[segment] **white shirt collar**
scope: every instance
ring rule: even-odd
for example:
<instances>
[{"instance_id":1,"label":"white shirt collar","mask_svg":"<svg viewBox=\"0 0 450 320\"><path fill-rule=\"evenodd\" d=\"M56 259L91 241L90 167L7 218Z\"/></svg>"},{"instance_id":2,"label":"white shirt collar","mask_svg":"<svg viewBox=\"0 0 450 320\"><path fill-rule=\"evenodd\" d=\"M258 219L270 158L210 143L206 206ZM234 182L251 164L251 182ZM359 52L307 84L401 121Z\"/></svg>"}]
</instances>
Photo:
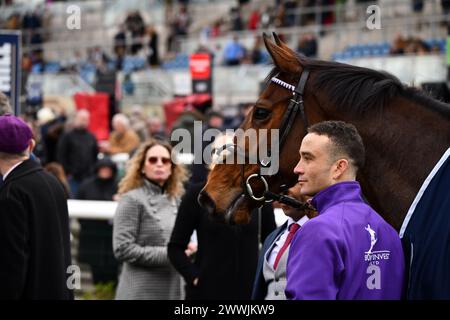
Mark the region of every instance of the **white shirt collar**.
<instances>
[{"instance_id":1,"label":"white shirt collar","mask_svg":"<svg viewBox=\"0 0 450 320\"><path fill-rule=\"evenodd\" d=\"M5 181L8 175L18 166L23 162L25 161L23 160L19 162L11 167L3 176L3 181Z\"/></svg>"},{"instance_id":2,"label":"white shirt collar","mask_svg":"<svg viewBox=\"0 0 450 320\"><path fill-rule=\"evenodd\" d=\"M307 221L310 219L306 216L308 215L304 215L303 217L296 222L297 221L295 221L290 217L288 217L287 221L288 225L287 223L287 227L289 230L289 226L293 223L295 223L299 224L300 227Z\"/></svg>"}]
</instances>

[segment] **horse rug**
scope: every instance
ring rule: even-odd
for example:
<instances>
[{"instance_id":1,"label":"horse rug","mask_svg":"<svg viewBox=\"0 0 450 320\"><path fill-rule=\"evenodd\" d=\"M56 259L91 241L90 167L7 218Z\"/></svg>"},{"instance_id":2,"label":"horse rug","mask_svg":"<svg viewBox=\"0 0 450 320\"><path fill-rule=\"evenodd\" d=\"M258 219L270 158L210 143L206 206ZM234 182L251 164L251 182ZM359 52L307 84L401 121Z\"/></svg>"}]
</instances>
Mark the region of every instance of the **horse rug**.
<instances>
[{"instance_id":1,"label":"horse rug","mask_svg":"<svg viewBox=\"0 0 450 320\"><path fill-rule=\"evenodd\" d=\"M407 276L406 299L450 299L450 147L436 165L423 184L412 204L406 216L400 231L407 267Z\"/></svg>"}]
</instances>

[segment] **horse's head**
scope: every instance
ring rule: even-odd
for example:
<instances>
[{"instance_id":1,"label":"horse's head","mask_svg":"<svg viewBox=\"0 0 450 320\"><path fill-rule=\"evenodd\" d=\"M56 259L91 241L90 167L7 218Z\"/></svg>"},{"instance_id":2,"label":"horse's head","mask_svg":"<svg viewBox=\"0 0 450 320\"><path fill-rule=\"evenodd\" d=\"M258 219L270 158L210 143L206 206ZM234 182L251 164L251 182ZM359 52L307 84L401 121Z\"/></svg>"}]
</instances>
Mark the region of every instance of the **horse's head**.
<instances>
[{"instance_id":1,"label":"horse's head","mask_svg":"<svg viewBox=\"0 0 450 320\"><path fill-rule=\"evenodd\" d=\"M274 35L275 43L264 34L265 45L276 66L267 79L268 84L241 125L242 135L236 134L234 140L234 144L228 149L234 157L234 161L227 161L223 164L216 165L209 175L207 183L199 196L199 203L211 213L228 218L232 217L236 223L245 223L249 221L251 210L262 205L265 200L263 193L267 190L278 193L283 185L287 188L295 184L297 179L293 173L293 169L299 159L299 149L302 138L306 132L306 127L311 120L318 117L317 112L313 114L312 110L317 104L312 93L308 93L308 82L312 75L304 69L297 55Z\"/></svg>"}]
</instances>

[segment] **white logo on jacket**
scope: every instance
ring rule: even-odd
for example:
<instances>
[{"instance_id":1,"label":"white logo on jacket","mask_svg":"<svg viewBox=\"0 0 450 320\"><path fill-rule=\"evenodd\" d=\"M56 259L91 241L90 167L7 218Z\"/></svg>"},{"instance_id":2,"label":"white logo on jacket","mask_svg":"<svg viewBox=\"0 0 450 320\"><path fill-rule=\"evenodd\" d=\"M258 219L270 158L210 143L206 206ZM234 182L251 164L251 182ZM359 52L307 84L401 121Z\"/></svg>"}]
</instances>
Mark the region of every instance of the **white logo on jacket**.
<instances>
[{"instance_id":1,"label":"white logo on jacket","mask_svg":"<svg viewBox=\"0 0 450 320\"><path fill-rule=\"evenodd\" d=\"M376 232L372 229L371 228L369 223L366 228L365 226L365 230L368 231L368 232L370 236L370 249L365 253L367 254L371 254L374 246L378 240L376 237Z\"/></svg>"},{"instance_id":2,"label":"white logo on jacket","mask_svg":"<svg viewBox=\"0 0 450 320\"><path fill-rule=\"evenodd\" d=\"M365 252L365 262L369 262L366 272L369 275L366 282L366 285L369 290L377 289L381 289L381 274L380 261L385 260L389 260L390 256L390 251L386 250L373 251L375 244L379 241L376 233L371 227L369 223L364 229L369 233L370 241L370 245L369 250Z\"/></svg>"}]
</instances>

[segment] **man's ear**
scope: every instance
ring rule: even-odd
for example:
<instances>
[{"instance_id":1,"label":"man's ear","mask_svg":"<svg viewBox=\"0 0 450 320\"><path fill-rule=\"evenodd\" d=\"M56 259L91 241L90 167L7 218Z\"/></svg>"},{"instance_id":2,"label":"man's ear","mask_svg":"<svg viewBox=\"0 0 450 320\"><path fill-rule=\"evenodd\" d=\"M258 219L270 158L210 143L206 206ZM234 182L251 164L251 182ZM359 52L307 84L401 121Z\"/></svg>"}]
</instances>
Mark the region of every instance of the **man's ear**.
<instances>
[{"instance_id":1,"label":"man's ear","mask_svg":"<svg viewBox=\"0 0 450 320\"><path fill-rule=\"evenodd\" d=\"M335 171L333 175L333 179L338 180L343 176L349 173L350 167L349 161L347 159L343 158L342 159L338 159L335 163Z\"/></svg>"},{"instance_id":2,"label":"man's ear","mask_svg":"<svg viewBox=\"0 0 450 320\"><path fill-rule=\"evenodd\" d=\"M30 155L34 149L36 145L36 141L33 139L31 139L29 145L29 149Z\"/></svg>"}]
</instances>

